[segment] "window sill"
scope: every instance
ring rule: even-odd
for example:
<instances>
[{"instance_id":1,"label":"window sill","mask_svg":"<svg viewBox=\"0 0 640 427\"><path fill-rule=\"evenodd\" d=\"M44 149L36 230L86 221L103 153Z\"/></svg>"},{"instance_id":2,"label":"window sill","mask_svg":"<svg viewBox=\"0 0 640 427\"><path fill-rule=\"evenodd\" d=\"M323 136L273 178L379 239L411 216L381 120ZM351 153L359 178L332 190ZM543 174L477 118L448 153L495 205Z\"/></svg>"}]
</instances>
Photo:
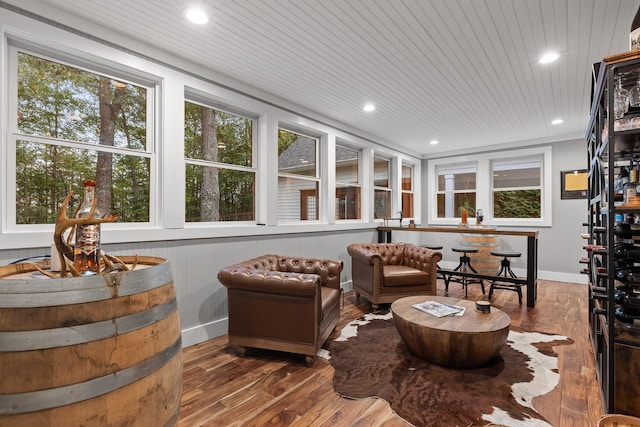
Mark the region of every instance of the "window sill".
<instances>
[{"instance_id":1,"label":"window sill","mask_svg":"<svg viewBox=\"0 0 640 427\"><path fill-rule=\"evenodd\" d=\"M177 229L166 229L150 227L146 228L125 228L103 227L101 241L102 245L134 242L138 243L145 242L202 239L290 234L317 232L327 232L374 229L381 224L374 222L370 223L358 222L341 222L336 224L304 223L270 226L265 226L253 224L247 225L197 225L189 224L183 228ZM49 247L53 239L53 227L47 230L36 230L7 232L0 234L0 250L45 247Z\"/></svg>"}]
</instances>

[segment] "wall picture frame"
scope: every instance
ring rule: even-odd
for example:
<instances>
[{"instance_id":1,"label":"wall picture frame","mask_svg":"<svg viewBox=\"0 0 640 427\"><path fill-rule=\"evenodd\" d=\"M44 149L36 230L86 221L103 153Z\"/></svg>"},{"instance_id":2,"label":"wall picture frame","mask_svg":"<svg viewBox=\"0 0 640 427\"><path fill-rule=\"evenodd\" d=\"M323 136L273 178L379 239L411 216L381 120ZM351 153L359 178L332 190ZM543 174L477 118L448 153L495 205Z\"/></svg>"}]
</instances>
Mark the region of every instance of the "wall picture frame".
<instances>
[{"instance_id":1,"label":"wall picture frame","mask_svg":"<svg viewBox=\"0 0 640 427\"><path fill-rule=\"evenodd\" d=\"M577 170L563 171L561 173L561 199L586 199L588 192L588 171L584 169Z\"/></svg>"}]
</instances>

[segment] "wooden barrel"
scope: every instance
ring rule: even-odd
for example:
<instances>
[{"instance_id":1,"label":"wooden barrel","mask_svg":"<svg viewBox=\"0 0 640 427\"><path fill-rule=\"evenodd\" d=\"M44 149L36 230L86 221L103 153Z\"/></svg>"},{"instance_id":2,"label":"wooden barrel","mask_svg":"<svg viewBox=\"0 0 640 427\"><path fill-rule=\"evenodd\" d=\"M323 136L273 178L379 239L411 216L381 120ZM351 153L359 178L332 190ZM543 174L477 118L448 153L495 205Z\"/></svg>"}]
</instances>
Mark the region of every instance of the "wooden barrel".
<instances>
[{"instance_id":1,"label":"wooden barrel","mask_svg":"<svg viewBox=\"0 0 640 427\"><path fill-rule=\"evenodd\" d=\"M478 249L478 253L472 253L468 254L471 260L471 265L481 274L494 275L499 271L501 259L498 257L492 256L490 252L500 249L499 239L497 235L469 234L466 233L461 235L462 240L461 245Z\"/></svg>"},{"instance_id":2,"label":"wooden barrel","mask_svg":"<svg viewBox=\"0 0 640 427\"><path fill-rule=\"evenodd\" d=\"M133 271L86 277L50 279L37 272L31 264L20 264L0 267L0 426L171 426L177 424L182 388L182 360L181 337L175 292L169 263L162 258L140 257L140 265ZM120 257L124 262L131 263L134 257Z\"/></svg>"}]
</instances>

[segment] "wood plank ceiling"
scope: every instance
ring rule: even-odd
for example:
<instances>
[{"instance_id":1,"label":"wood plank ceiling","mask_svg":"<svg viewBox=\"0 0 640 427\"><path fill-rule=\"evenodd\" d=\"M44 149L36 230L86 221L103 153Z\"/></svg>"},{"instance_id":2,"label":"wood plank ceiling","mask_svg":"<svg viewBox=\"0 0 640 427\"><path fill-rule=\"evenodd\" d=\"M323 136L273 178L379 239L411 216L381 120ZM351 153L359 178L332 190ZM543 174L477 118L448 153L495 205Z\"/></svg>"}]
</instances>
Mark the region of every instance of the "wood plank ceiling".
<instances>
[{"instance_id":1,"label":"wood plank ceiling","mask_svg":"<svg viewBox=\"0 0 640 427\"><path fill-rule=\"evenodd\" d=\"M200 28L188 23L183 16L191 0L12 0L7 2L37 15L54 6L57 13L46 13L48 18L93 34L98 23L136 41L145 43L253 87L325 116L387 145L426 158L438 155L510 145L515 146L583 137L588 117L592 64L607 55L628 50L628 31L640 0L202 0L200 4L209 15L210 21ZM538 63L539 57L548 50L557 50L560 60L544 66ZM373 113L363 113L362 106L371 101L378 107ZM563 125L550 125L555 118L563 118ZM434 138L441 142L436 147L428 143Z\"/></svg>"}]
</instances>

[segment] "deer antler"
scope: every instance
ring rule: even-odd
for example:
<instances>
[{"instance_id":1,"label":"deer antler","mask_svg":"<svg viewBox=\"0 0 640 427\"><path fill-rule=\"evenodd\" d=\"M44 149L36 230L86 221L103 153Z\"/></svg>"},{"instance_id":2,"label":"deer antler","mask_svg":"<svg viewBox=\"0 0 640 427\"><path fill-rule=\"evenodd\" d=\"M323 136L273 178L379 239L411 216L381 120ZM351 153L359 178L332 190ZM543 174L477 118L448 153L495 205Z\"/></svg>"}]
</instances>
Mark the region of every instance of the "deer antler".
<instances>
[{"instance_id":1,"label":"deer antler","mask_svg":"<svg viewBox=\"0 0 640 427\"><path fill-rule=\"evenodd\" d=\"M97 199L94 198L90 212L86 217L80 218L67 218L67 208L74 191L70 191L65 198L60 208L57 213L54 234L54 240L60 260L61 268L60 277L67 277L67 266L73 276L78 276L78 273L72 265L67 265L66 259L73 260L74 256L73 252L73 248L70 244L71 237L75 228L79 225L97 224L115 221L120 215L111 215L100 218L94 218L93 215L96 209ZM64 235L68 229L73 227L68 237L67 242L64 241Z\"/></svg>"},{"instance_id":2,"label":"deer antler","mask_svg":"<svg viewBox=\"0 0 640 427\"><path fill-rule=\"evenodd\" d=\"M135 269L138 263L138 256L136 253L133 264L130 267L116 256L110 255L103 253L101 255L105 265L105 271L109 272L118 271L131 271Z\"/></svg>"}]
</instances>

